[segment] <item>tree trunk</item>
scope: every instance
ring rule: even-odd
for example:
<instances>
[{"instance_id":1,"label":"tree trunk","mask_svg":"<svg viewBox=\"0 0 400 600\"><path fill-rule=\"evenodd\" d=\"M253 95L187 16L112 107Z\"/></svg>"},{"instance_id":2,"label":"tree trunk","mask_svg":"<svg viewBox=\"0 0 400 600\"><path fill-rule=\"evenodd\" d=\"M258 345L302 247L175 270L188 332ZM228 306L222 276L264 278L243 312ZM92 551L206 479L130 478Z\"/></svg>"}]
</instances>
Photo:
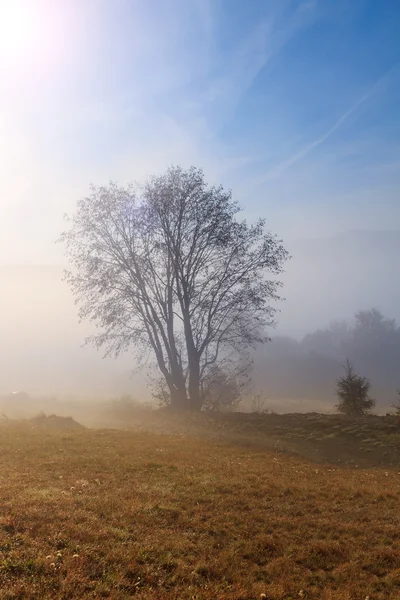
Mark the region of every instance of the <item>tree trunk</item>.
<instances>
[{"instance_id":1,"label":"tree trunk","mask_svg":"<svg viewBox=\"0 0 400 600\"><path fill-rule=\"evenodd\" d=\"M192 329L188 310L182 302L182 309L184 324L184 328L188 362L189 376L188 390L189 398L189 403L188 408L193 411L200 411L202 407L202 400L200 390L200 364L198 352L194 342Z\"/></svg>"},{"instance_id":2,"label":"tree trunk","mask_svg":"<svg viewBox=\"0 0 400 600\"><path fill-rule=\"evenodd\" d=\"M200 367L198 359L197 354L189 357L189 383L188 387L189 397L189 409L196 411L201 411L202 403L200 391Z\"/></svg>"},{"instance_id":3,"label":"tree trunk","mask_svg":"<svg viewBox=\"0 0 400 600\"><path fill-rule=\"evenodd\" d=\"M188 400L187 395L185 390L180 389L175 386L170 386L170 395L171 403L170 405L172 409L181 411L188 408Z\"/></svg>"}]
</instances>

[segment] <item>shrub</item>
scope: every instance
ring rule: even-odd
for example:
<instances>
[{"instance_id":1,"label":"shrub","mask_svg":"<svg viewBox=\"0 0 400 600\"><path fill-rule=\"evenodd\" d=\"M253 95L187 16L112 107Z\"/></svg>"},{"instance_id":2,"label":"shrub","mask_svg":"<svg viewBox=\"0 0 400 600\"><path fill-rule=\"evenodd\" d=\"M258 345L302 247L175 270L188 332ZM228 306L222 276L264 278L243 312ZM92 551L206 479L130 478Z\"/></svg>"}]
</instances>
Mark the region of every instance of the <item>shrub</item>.
<instances>
[{"instance_id":1,"label":"shrub","mask_svg":"<svg viewBox=\"0 0 400 600\"><path fill-rule=\"evenodd\" d=\"M228 373L217 367L210 371L208 378L204 382L202 387L203 405L203 409L208 411L217 412L232 411L239 405L242 400L242 392L248 382L248 376L247 371Z\"/></svg>"},{"instance_id":2,"label":"shrub","mask_svg":"<svg viewBox=\"0 0 400 600\"><path fill-rule=\"evenodd\" d=\"M128 418L134 416L139 413L144 411L148 411L152 408L149 403L142 403L137 400L133 397L128 394L126 394L116 398L112 399L106 402L106 407L108 413L120 418Z\"/></svg>"},{"instance_id":3,"label":"shrub","mask_svg":"<svg viewBox=\"0 0 400 600\"><path fill-rule=\"evenodd\" d=\"M268 407L267 402L267 397L259 393L255 393L251 398L251 412L255 414L269 414L273 411Z\"/></svg>"},{"instance_id":4,"label":"shrub","mask_svg":"<svg viewBox=\"0 0 400 600\"><path fill-rule=\"evenodd\" d=\"M397 416L400 417L400 388L398 388L397 391L397 400L392 406L392 408L394 408L396 417Z\"/></svg>"}]
</instances>

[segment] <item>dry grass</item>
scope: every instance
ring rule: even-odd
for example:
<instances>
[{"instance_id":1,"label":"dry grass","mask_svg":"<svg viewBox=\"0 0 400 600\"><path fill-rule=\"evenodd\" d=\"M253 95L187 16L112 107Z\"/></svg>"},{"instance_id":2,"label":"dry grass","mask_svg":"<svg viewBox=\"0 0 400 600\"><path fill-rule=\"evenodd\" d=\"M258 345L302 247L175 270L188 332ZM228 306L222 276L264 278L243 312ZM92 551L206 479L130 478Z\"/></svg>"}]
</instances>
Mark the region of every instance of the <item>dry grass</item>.
<instances>
[{"instance_id":1,"label":"dry grass","mask_svg":"<svg viewBox=\"0 0 400 600\"><path fill-rule=\"evenodd\" d=\"M172 415L166 411L145 411L143 409L116 415L111 411L104 420L90 418L85 421L88 425L101 426L110 426L144 432L163 433L167 432L205 440L246 445L260 448L285 451L314 462L363 467L389 467L400 468L400 418L394 415L382 416L374 415L358 418L351 418L337 414L299 413L285 414L227 413L201 413L189 415Z\"/></svg>"},{"instance_id":2,"label":"dry grass","mask_svg":"<svg viewBox=\"0 0 400 600\"><path fill-rule=\"evenodd\" d=\"M400 599L400 475L397 469L341 469L312 464L258 447L246 447L184 437L110 430L55 431L11 424L0 426L0 599L132 598L144 599L252 600L264 594L272 600L303 598L329 600Z\"/></svg>"}]
</instances>

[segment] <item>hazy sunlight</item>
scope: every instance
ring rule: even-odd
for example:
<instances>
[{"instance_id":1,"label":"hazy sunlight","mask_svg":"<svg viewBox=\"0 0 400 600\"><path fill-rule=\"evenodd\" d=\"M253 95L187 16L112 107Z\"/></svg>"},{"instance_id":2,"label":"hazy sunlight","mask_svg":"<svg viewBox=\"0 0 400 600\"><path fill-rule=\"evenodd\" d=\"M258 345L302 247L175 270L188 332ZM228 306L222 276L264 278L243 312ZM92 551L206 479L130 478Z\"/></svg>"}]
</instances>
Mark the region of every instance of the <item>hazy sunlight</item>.
<instances>
[{"instance_id":1,"label":"hazy sunlight","mask_svg":"<svg viewBox=\"0 0 400 600\"><path fill-rule=\"evenodd\" d=\"M0 7L0 51L2 56L8 63L12 63L15 59L19 60L24 54L37 50L40 45L40 41L45 32L43 30L43 19L36 9L35 4L13 0L2 0Z\"/></svg>"}]
</instances>

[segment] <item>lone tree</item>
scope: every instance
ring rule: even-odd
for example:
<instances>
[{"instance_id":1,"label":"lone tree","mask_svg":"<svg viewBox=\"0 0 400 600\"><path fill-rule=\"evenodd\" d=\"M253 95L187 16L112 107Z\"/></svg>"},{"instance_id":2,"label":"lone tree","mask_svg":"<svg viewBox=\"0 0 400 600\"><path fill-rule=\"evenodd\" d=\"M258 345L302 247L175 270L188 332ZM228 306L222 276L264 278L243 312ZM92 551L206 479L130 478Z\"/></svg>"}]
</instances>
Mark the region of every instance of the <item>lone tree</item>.
<instances>
[{"instance_id":1,"label":"lone tree","mask_svg":"<svg viewBox=\"0 0 400 600\"><path fill-rule=\"evenodd\" d=\"M246 352L258 343L266 341L265 328L273 324L276 310L270 303L279 299L277 292L280 284L275 277L279 274L288 255L281 242L272 234L266 232L264 219L251 224L237 218L240 208L223 188L206 185L202 170L172 167L162 176L150 178L144 186L132 185L125 189L111 182L108 187L92 187L90 195L80 200L74 215L66 218L69 227L61 236L71 268L65 275L79 306L79 317L94 322L100 333L86 340L116 356L132 347L136 348L140 365L151 356L157 365L172 408L200 410L207 399L203 392L212 373L220 366L228 377L246 361Z\"/></svg>"},{"instance_id":2,"label":"lone tree","mask_svg":"<svg viewBox=\"0 0 400 600\"><path fill-rule=\"evenodd\" d=\"M339 399L339 403L336 407L338 411L349 416L363 416L372 410L376 403L375 400L369 397L370 382L364 377L357 375L354 370L352 363L347 359L344 366L345 370L345 375L338 380L337 385L337 395Z\"/></svg>"}]
</instances>

